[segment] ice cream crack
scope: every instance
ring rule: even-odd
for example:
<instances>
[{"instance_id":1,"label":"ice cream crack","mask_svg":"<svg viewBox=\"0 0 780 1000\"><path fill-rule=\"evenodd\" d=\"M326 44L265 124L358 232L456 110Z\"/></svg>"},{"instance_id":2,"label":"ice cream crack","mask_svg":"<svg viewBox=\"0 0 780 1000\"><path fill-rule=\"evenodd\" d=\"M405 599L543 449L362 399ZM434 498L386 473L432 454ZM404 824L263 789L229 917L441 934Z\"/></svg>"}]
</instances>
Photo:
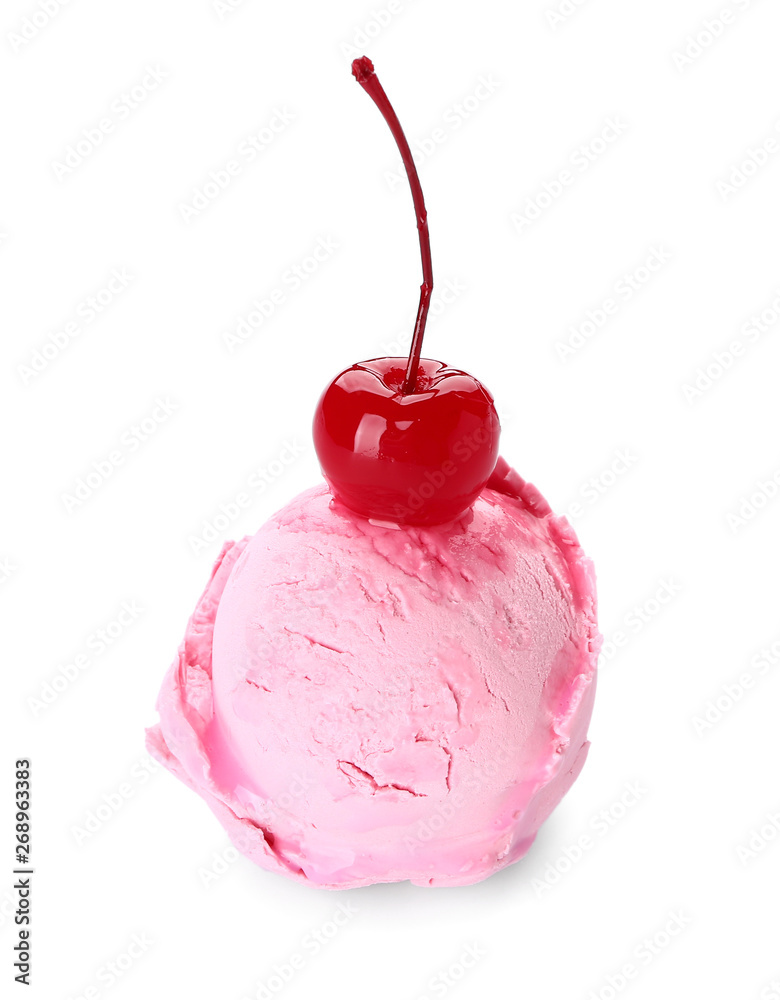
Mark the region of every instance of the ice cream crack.
<instances>
[{"instance_id":1,"label":"ice cream crack","mask_svg":"<svg viewBox=\"0 0 780 1000\"><path fill-rule=\"evenodd\" d=\"M414 789L393 783L379 784L372 775L352 762L339 760L338 765L339 769L348 779L355 788L371 789L371 795L384 791L401 791L416 797L426 797L424 793L418 793Z\"/></svg>"}]
</instances>

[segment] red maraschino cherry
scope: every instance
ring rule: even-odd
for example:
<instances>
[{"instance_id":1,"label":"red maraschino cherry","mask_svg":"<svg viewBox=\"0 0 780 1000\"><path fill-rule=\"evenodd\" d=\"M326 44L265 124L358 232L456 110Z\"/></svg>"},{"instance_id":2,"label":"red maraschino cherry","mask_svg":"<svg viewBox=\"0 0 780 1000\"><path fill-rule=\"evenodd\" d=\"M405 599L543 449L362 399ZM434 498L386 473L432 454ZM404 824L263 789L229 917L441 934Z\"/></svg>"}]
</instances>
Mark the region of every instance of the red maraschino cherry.
<instances>
[{"instance_id":1,"label":"red maraschino cherry","mask_svg":"<svg viewBox=\"0 0 780 1000\"><path fill-rule=\"evenodd\" d=\"M473 376L438 361L420 358L433 283L427 214L417 171L401 125L367 56L353 61L352 72L383 114L399 147L412 190L422 257L423 283L409 358L377 358L354 365L339 374L323 393L315 413L313 429L315 448L325 477L335 497L353 511L370 519L408 525L435 525L452 521L471 507L488 480L497 462L500 427L492 396Z\"/></svg>"}]
</instances>

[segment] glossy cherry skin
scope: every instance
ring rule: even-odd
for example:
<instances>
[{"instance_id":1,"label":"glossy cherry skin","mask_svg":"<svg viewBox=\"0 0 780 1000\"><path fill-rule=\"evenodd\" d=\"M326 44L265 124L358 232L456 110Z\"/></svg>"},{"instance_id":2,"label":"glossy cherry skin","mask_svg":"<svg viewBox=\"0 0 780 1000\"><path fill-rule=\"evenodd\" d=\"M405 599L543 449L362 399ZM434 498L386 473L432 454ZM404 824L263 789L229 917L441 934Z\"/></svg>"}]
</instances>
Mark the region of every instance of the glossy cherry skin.
<instances>
[{"instance_id":1,"label":"glossy cherry skin","mask_svg":"<svg viewBox=\"0 0 780 1000\"><path fill-rule=\"evenodd\" d=\"M316 409L313 428L314 444L324 475L335 497L356 513L372 519L407 525L435 525L452 521L471 507L492 473L498 457L500 426L492 396L473 376L430 359L421 359L414 393L401 393L407 358L379 358L354 365L341 373L325 390Z\"/></svg>"}]
</instances>

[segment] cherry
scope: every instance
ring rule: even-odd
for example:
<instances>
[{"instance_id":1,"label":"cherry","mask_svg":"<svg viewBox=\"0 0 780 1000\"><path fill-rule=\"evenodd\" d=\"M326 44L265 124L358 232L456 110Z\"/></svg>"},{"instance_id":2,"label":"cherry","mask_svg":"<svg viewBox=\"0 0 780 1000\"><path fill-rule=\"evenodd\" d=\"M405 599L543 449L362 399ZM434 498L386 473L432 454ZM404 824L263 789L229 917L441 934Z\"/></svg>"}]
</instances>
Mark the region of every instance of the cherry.
<instances>
[{"instance_id":1,"label":"cherry","mask_svg":"<svg viewBox=\"0 0 780 1000\"><path fill-rule=\"evenodd\" d=\"M352 366L337 377L321 398L314 424L314 444L332 493L352 510L369 518L413 525L433 525L455 519L472 505L493 471L498 455L499 424L491 396L472 376L430 359L419 360L414 392L403 393L406 363L405 358L380 358Z\"/></svg>"},{"instance_id":2,"label":"cherry","mask_svg":"<svg viewBox=\"0 0 780 1000\"><path fill-rule=\"evenodd\" d=\"M354 365L339 374L323 393L315 412L313 431L315 448L325 477L335 497L353 511L371 519L409 525L437 525L455 519L471 507L497 465L500 425L491 394L471 375L420 355L433 284L427 214L417 171L401 125L367 56L353 61L352 73L381 110L397 142L409 179L418 226L423 274L420 299L409 358L377 358Z\"/></svg>"}]
</instances>

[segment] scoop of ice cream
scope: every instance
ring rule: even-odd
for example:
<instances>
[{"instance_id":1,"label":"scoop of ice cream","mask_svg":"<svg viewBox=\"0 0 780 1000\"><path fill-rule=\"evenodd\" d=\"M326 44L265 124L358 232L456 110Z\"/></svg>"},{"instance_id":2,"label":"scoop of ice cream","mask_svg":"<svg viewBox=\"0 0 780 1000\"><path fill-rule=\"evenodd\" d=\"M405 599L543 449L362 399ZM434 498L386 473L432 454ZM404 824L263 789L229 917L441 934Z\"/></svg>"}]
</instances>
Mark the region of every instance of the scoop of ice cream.
<instances>
[{"instance_id":1,"label":"scoop of ice cream","mask_svg":"<svg viewBox=\"0 0 780 1000\"><path fill-rule=\"evenodd\" d=\"M502 462L471 511L452 524L431 528L402 528L366 521L333 500L324 485L301 494L251 537L225 546L191 621L179 656L166 676L158 701L161 723L148 731L149 751L207 801L239 850L263 867L321 887L341 888L408 879L419 885L461 885L476 882L519 859L528 849L540 826L576 778L586 758L598 646L593 572L566 520L554 516L541 496Z\"/></svg>"}]
</instances>

